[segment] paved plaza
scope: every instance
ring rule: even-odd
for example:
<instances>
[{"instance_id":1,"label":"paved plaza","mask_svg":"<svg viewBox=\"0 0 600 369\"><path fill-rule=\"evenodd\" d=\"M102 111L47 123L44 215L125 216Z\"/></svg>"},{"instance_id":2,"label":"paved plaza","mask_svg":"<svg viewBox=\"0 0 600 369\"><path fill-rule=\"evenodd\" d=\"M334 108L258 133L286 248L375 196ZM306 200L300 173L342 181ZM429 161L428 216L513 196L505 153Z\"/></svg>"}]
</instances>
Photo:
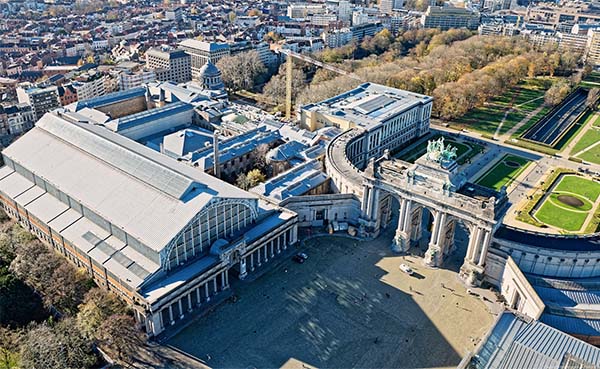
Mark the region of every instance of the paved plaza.
<instances>
[{"instance_id":1,"label":"paved plaza","mask_svg":"<svg viewBox=\"0 0 600 369\"><path fill-rule=\"evenodd\" d=\"M227 302L193 323L167 342L201 359L212 368L304 368L308 367L343 368L455 368L465 353L472 349L493 324L494 316L491 312L497 306L467 294L455 271L465 257L458 249L440 270L423 267L419 256L400 257L388 251L393 229L392 225L384 235L374 241L362 242L347 239L324 237L307 241L303 248L310 256L303 265L287 260L255 281L233 283L233 288L237 297L237 302ZM415 270L414 277L402 273L397 266L405 262Z\"/></svg>"}]
</instances>

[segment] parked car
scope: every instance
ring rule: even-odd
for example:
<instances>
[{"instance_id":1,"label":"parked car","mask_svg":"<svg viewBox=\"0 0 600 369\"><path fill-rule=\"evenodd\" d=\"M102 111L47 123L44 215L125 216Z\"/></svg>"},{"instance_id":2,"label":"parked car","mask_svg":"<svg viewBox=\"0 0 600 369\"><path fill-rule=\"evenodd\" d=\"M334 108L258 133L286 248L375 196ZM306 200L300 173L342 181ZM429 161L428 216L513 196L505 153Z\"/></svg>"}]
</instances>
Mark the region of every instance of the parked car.
<instances>
[{"instance_id":1,"label":"parked car","mask_svg":"<svg viewBox=\"0 0 600 369\"><path fill-rule=\"evenodd\" d=\"M400 270L409 275L413 275L414 272L413 271L409 266L405 264L402 264L399 266Z\"/></svg>"},{"instance_id":2,"label":"parked car","mask_svg":"<svg viewBox=\"0 0 600 369\"><path fill-rule=\"evenodd\" d=\"M293 256L293 260L298 263L302 264L303 263L308 259L308 255L307 254L303 252L300 252Z\"/></svg>"}]
</instances>

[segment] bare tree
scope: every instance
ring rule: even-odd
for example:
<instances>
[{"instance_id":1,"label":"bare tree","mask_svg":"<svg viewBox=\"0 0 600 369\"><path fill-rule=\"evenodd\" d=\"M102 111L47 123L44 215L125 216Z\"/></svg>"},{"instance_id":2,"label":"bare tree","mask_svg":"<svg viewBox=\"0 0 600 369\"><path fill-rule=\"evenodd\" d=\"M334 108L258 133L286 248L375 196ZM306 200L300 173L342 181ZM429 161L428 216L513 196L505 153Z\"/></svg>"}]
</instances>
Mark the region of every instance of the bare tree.
<instances>
[{"instance_id":1,"label":"bare tree","mask_svg":"<svg viewBox=\"0 0 600 369\"><path fill-rule=\"evenodd\" d=\"M119 359L127 362L131 361L134 354L143 343L140 332L135 327L135 321L132 316L121 314L115 314L110 316L100 325L98 335L100 343L109 350L116 353Z\"/></svg>"},{"instance_id":2,"label":"bare tree","mask_svg":"<svg viewBox=\"0 0 600 369\"><path fill-rule=\"evenodd\" d=\"M217 66L221 72L223 82L228 89L233 90L247 90L252 88L259 76L266 72L266 69L257 51L250 51L231 56L227 56L222 58L218 61Z\"/></svg>"}]
</instances>

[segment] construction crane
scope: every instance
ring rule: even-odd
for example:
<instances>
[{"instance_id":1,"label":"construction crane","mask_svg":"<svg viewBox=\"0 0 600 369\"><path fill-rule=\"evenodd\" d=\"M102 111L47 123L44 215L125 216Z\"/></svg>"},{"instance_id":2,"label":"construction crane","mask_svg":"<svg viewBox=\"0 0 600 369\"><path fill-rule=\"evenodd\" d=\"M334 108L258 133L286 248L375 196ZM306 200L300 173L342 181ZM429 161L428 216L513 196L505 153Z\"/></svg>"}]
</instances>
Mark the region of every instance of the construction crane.
<instances>
[{"instance_id":1,"label":"construction crane","mask_svg":"<svg viewBox=\"0 0 600 369\"><path fill-rule=\"evenodd\" d=\"M287 56L286 67L286 119L291 120L292 100L293 59L295 58L317 66L351 78L362 82L364 80L354 73L353 73L326 63L319 61L302 54L287 49L279 48L277 51Z\"/></svg>"}]
</instances>

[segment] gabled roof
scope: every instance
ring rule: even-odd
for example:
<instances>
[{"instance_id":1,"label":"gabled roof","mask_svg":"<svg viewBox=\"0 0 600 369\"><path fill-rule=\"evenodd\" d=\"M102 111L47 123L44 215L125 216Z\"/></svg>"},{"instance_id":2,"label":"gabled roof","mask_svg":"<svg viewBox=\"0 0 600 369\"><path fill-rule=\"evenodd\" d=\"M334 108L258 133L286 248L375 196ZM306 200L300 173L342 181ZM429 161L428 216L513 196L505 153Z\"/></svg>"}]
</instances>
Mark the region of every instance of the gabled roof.
<instances>
[{"instance_id":1,"label":"gabled roof","mask_svg":"<svg viewBox=\"0 0 600 369\"><path fill-rule=\"evenodd\" d=\"M504 312L499 318L486 340L480 348L476 356L472 358L470 367L478 369L509 369L524 368L547 369L580 368L600 368L600 349L538 321L528 321L509 312Z\"/></svg>"},{"instance_id":2,"label":"gabled roof","mask_svg":"<svg viewBox=\"0 0 600 369\"><path fill-rule=\"evenodd\" d=\"M51 184L103 218L157 252L163 249L188 222L215 198L236 198L251 199L256 197L246 192L110 131L103 127L85 123L86 118L75 113L55 113L47 113L34 128L4 150L3 154Z\"/></svg>"}]
</instances>

